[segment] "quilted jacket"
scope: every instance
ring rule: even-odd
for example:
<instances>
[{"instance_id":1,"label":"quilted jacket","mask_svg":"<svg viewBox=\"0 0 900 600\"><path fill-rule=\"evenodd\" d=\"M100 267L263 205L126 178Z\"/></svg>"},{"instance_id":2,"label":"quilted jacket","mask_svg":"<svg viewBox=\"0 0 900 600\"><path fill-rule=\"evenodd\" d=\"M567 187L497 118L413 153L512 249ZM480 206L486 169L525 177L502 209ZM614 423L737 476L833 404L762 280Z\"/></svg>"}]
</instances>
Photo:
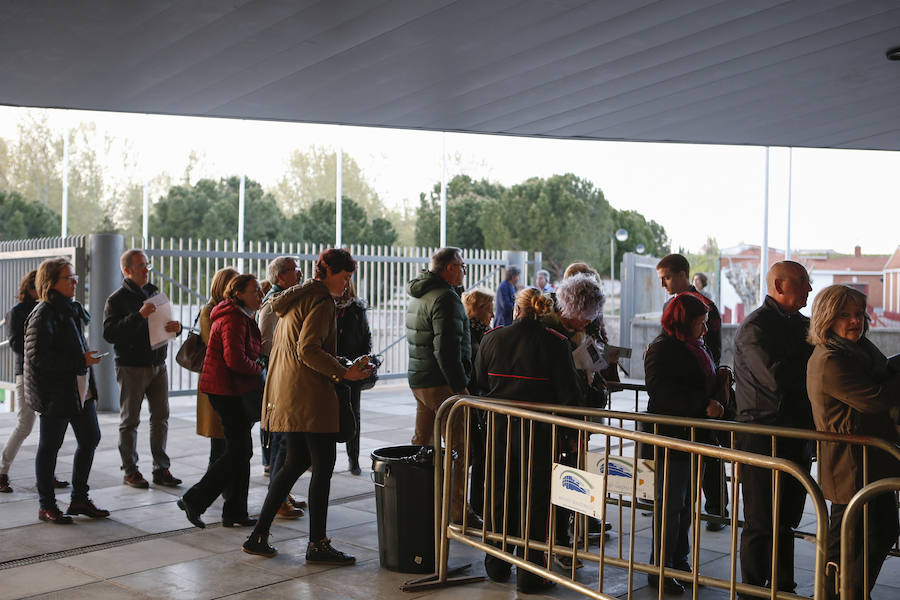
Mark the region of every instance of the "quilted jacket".
<instances>
[{"instance_id":1,"label":"quilted jacket","mask_svg":"<svg viewBox=\"0 0 900 600\"><path fill-rule=\"evenodd\" d=\"M255 320L249 316L236 304L230 300L224 300L214 307L211 312L212 325L206 354L198 388L202 393L229 396L238 396L260 388L262 384L261 378L262 366L255 361L260 356L261 336Z\"/></svg>"}]
</instances>

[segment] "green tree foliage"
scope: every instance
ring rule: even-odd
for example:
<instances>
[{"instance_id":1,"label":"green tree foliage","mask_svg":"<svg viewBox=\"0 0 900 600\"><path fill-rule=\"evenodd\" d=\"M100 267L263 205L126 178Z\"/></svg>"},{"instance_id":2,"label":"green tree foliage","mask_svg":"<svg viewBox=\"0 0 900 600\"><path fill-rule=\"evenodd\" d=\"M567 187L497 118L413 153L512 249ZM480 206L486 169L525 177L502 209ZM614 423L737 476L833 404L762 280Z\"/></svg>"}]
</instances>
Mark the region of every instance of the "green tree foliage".
<instances>
[{"instance_id":1,"label":"green tree foliage","mask_svg":"<svg viewBox=\"0 0 900 600\"><path fill-rule=\"evenodd\" d=\"M159 232L172 237L235 238L237 230L240 177L233 176L216 181L209 179L200 179L195 185L184 184L171 187L166 196L153 205L149 225L152 233ZM254 180L245 179L245 240L279 240L284 230L284 218L272 195L264 192L261 185Z\"/></svg>"},{"instance_id":2,"label":"green tree foliage","mask_svg":"<svg viewBox=\"0 0 900 600\"><path fill-rule=\"evenodd\" d=\"M348 245L352 244L393 245L397 240L397 233L390 222L381 216L370 221L364 209L353 199L345 197L342 200L342 243ZM336 204L333 200L319 199L288 219L286 239L316 243L333 243L335 239Z\"/></svg>"},{"instance_id":3,"label":"green tree foliage","mask_svg":"<svg viewBox=\"0 0 900 600\"><path fill-rule=\"evenodd\" d=\"M623 228L628 231L630 237L624 242L615 242L617 270L626 252L635 252L637 245L641 244L645 247L644 254L660 257L670 254L670 243L663 227L653 220L647 221L643 215L633 210L614 210L615 216L615 229ZM608 250L607 252L607 266L608 264Z\"/></svg>"},{"instance_id":4,"label":"green tree foliage","mask_svg":"<svg viewBox=\"0 0 900 600\"><path fill-rule=\"evenodd\" d=\"M485 248L485 237L481 222L483 212L486 206L492 202L499 201L506 189L501 185L484 179L477 181L466 175L457 175L447 183L447 244L464 248ZM415 245L429 247L438 246L440 242L440 183L436 183L428 195L420 193L420 203L416 213Z\"/></svg>"},{"instance_id":5,"label":"green tree foliage","mask_svg":"<svg viewBox=\"0 0 900 600\"><path fill-rule=\"evenodd\" d=\"M492 201L485 207L481 220L482 229L490 247L543 253L543 262L559 277L571 261L584 260L601 270L605 258L608 265L608 239L614 227L613 211L600 190L591 183L572 174L553 176L547 179L532 178L510 188L501 199Z\"/></svg>"},{"instance_id":6,"label":"green tree foliage","mask_svg":"<svg viewBox=\"0 0 900 600\"><path fill-rule=\"evenodd\" d=\"M34 202L27 201L17 192L0 190L0 240L9 240L56 236L60 231L60 222L59 217L46 207Z\"/></svg>"}]
</instances>

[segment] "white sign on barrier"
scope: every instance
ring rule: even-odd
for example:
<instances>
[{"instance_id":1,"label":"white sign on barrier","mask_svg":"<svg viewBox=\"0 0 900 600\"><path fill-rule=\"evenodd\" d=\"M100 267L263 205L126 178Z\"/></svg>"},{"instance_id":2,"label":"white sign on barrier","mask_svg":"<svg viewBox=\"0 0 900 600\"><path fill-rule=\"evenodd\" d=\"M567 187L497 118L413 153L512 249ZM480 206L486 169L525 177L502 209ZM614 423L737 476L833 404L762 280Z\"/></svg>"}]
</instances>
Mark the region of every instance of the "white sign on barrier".
<instances>
[{"instance_id":1,"label":"white sign on barrier","mask_svg":"<svg viewBox=\"0 0 900 600\"><path fill-rule=\"evenodd\" d=\"M603 489L603 477L591 473L554 462L551 479L551 502L556 505L580 513L599 518L605 497Z\"/></svg>"},{"instance_id":2,"label":"white sign on barrier","mask_svg":"<svg viewBox=\"0 0 900 600\"><path fill-rule=\"evenodd\" d=\"M609 493L632 495L634 472L633 457L608 456L609 471L607 489ZM655 494L654 487L655 483L654 460L638 459L637 466L637 498L653 500ZM606 462L606 455L601 452L588 452L586 459L588 471L593 474L602 478Z\"/></svg>"}]
</instances>

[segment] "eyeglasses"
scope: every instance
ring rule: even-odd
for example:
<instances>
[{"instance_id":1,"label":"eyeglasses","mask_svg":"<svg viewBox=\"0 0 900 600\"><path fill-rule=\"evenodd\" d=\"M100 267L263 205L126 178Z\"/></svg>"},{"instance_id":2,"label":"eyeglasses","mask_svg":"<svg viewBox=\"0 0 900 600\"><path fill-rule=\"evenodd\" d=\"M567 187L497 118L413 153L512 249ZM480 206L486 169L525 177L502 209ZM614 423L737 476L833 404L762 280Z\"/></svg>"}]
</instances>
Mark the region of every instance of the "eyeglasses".
<instances>
[{"instance_id":1,"label":"eyeglasses","mask_svg":"<svg viewBox=\"0 0 900 600\"><path fill-rule=\"evenodd\" d=\"M468 272L468 266L461 262L457 263L452 263L455 265L459 267L463 274L467 274Z\"/></svg>"},{"instance_id":2,"label":"eyeglasses","mask_svg":"<svg viewBox=\"0 0 900 600\"><path fill-rule=\"evenodd\" d=\"M71 276L62 277L61 279L72 281L76 283L79 281L79 275L69 275Z\"/></svg>"}]
</instances>

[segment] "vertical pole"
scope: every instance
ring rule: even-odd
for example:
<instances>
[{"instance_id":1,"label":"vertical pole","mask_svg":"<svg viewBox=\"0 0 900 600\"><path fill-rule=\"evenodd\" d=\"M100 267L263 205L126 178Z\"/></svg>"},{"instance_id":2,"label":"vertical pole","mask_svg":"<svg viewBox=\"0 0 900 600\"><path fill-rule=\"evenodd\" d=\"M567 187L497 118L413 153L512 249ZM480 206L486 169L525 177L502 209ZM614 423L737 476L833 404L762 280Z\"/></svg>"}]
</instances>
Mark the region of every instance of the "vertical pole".
<instances>
[{"instance_id":1,"label":"vertical pole","mask_svg":"<svg viewBox=\"0 0 900 600\"><path fill-rule=\"evenodd\" d=\"M66 237L68 234L68 186L69 164L69 130L64 131L64 148L62 176L63 178L62 184L61 217L61 237Z\"/></svg>"},{"instance_id":2,"label":"vertical pole","mask_svg":"<svg viewBox=\"0 0 900 600\"><path fill-rule=\"evenodd\" d=\"M613 233L610 239L610 302L611 304L610 309L614 308L613 307L615 290L614 291L615 284L614 260L615 244L615 238Z\"/></svg>"},{"instance_id":3,"label":"vertical pole","mask_svg":"<svg viewBox=\"0 0 900 600\"><path fill-rule=\"evenodd\" d=\"M769 212L770 163L770 147L766 146L765 176L764 212L763 217L763 236L761 249L759 282L759 302L762 303L766 294L766 275L768 268L768 244Z\"/></svg>"},{"instance_id":4,"label":"vertical pole","mask_svg":"<svg viewBox=\"0 0 900 600\"><path fill-rule=\"evenodd\" d=\"M142 214L142 231L143 245L146 246L149 235L149 193L146 181L143 185Z\"/></svg>"},{"instance_id":5,"label":"vertical pole","mask_svg":"<svg viewBox=\"0 0 900 600\"><path fill-rule=\"evenodd\" d=\"M440 206L441 210L440 227L440 247L446 247L447 243L446 235L447 225L446 197L447 193L446 170L446 132L442 132L442 163L441 186Z\"/></svg>"},{"instance_id":6,"label":"vertical pole","mask_svg":"<svg viewBox=\"0 0 900 600\"><path fill-rule=\"evenodd\" d=\"M113 351L113 347L103 337L103 321L102 316L103 308L108 297L121 286L122 277L118 260L124 250L124 237L116 234L92 234L89 239L90 249L90 265L91 283L89 293L89 306L94 315L89 326L89 348L100 353ZM92 368L99 398L97 406L100 411L119 411L119 392L116 379L114 359L110 355Z\"/></svg>"},{"instance_id":7,"label":"vertical pole","mask_svg":"<svg viewBox=\"0 0 900 600\"><path fill-rule=\"evenodd\" d=\"M342 148L339 144L336 155L336 214L335 247L340 248L342 244Z\"/></svg>"},{"instance_id":8,"label":"vertical pole","mask_svg":"<svg viewBox=\"0 0 900 600\"><path fill-rule=\"evenodd\" d=\"M788 181L787 210L787 221L786 244L785 260L791 260L791 221L792 199L792 153L793 149L792 146L789 150Z\"/></svg>"},{"instance_id":9,"label":"vertical pole","mask_svg":"<svg viewBox=\"0 0 900 600\"><path fill-rule=\"evenodd\" d=\"M239 190L238 225L238 252L243 254L244 250L245 220L245 174L241 175ZM241 273L243 273L244 262L242 257L237 259L237 270Z\"/></svg>"}]
</instances>

